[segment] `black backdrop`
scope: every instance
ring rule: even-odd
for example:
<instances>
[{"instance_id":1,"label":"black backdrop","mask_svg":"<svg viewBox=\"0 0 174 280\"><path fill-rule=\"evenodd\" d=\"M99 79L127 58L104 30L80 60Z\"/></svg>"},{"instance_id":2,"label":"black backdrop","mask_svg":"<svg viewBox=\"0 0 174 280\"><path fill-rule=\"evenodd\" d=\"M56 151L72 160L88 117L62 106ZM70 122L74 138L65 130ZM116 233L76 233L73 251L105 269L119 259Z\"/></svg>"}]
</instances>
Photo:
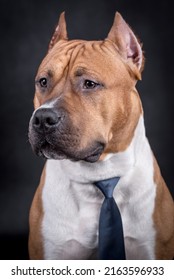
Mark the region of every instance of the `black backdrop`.
<instances>
[{"instance_id":1,"label":"black backdrop","mask_svg":"<svg viewBox=\"0 0 174 280\"><path fill-rule=\"evenodd\" d=\"M27 138L28 122L33 109L32 102L34 91L34 78L38 65L46 53L48 44L60 13L65 10L70 38L95 39L105 38L113 21L115 10L119 11L137 34L143 43L146 59L143 81L138 83L138 87L144 106L147 135L156 156L161 167L162 173L173 195L174 195L173 182L174 135L173 114L174 99L173 86L173 38L174 34L173 29L174 22L171 1L167 0L163 1L133 0L129 1L123 0L90 0L86 1L78 0L74 1L70 0L24 0L0 0L0 28L1 32L0 49L1 58L0 63L0 106L0 153L1 163L0 172L1 176L0 191L0 259L27 259L28 215L31 203L40 175L44 161L33 154Z\"/></svg>"}]
</instances>

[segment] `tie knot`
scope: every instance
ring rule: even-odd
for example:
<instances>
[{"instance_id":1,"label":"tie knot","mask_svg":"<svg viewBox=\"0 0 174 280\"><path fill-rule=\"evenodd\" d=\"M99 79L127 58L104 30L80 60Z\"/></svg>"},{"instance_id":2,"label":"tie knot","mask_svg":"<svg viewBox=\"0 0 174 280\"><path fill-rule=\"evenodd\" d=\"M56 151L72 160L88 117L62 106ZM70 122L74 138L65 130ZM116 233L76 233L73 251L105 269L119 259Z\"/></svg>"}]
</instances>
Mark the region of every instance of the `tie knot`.
<instances>
[{"instance_id":1,"label":"tie knot","mask_svg":"<svg viewBox=\"0 0 174 280\"><path fill-rule=\"evenodd\" d=\"M116 186L120 178L121 177L114 177L114 178L103 180L95 182L94 183L101 191L106 198L109 198L113 197L113 193L114 189Z\"/></svg>"}]
</instances>

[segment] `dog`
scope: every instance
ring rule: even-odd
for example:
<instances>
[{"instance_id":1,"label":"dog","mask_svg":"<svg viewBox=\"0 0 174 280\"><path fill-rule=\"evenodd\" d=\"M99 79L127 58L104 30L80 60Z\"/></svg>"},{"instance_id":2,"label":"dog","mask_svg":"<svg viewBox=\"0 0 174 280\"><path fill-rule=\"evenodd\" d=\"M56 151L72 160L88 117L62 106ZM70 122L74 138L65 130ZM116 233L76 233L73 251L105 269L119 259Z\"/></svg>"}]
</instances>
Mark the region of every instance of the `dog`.
<instances>
[{"instance_id":1,"label":"dog","mask_svg":"<svg viewBox=\"0 0 174 280\"><path fill-rule=\"evenodd\" d=\"M117 12L112 26L106 39L102 41L68 40L65 17L64 12L60 16L59 21L49 45L48 53L41 63L36 78L36 90L34 98L34 111L29 122L29 138L33 151L38 155L47 159L42 174L40 182L33 200L30 212L29 254L31 259L67 259L71 260L80 259L97 259L99 216L100 210L103 199L102 193L93 185L96 180L103 180L117 176L121 177L114 192L114 197L120 211L123 225L126 259L172 259L174 255L174 202L162 177L156 160L152 152L145 132L142 103L135 86L138 80L140 80L144 65L144 58L141 45L134 33L119 13Z\"/></svg>"}]
</instances>

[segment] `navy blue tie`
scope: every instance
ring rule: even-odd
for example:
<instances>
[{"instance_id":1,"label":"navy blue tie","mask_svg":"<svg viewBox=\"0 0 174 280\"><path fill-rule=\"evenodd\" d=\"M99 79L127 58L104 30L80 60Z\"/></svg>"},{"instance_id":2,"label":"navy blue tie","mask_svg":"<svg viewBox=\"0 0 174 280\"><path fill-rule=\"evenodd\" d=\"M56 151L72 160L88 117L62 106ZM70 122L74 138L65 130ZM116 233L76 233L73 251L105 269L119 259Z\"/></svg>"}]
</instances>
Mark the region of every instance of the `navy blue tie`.
<instances>
[{"instance_id":1,"label":"navy blue tie","mask_svg":"<svg viewBox=\"0 0 174 280\"><path fill-rule=\"evenodd\" d=\"M106 260L122 260L126 259L125 254L124 240L123 233L123 229L121 217L118 207L113 197L113 192L115 187L119 181L120 177L115 177L110 179L99 181L94 183L102 192L105 198L102 205L100 214L99 223L99 245L98 247L99 259Z\"/></svg>"}]
</instances>

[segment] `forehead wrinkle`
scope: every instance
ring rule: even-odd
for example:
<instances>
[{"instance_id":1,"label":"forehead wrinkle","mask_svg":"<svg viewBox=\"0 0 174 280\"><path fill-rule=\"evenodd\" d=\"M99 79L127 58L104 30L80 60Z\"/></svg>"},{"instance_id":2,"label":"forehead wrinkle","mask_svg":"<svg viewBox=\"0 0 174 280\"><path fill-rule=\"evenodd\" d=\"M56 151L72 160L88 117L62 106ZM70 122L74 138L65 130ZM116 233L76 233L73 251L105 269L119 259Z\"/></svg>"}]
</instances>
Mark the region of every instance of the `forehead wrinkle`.
<instances>
[{"instance_id":1,"label":"forehead wrinkle","mask_svg":"<svg viewBox=\"0 0 174 280\"><path fill-rule=\"evenodd\" d=\"M72 69L70 66L71 69L74 73L74 77L80 77L86 74L87 75L99 76L99 78L102 74L100 70L100 66L98 69L99 71L96 70L96 68L97 67L92 67L97 64L94 62L96 57L98 57L100 62L105 62L106 59L105 54L106 50L101 47L105 43L102 41L84 41L80 46L76 46L76 47L73 51L70 61L70 65L72 65Z\"/></svg>"},{"instance_id":2,"label":"forehead wrinkle","mask_svg":"<svg viewBox=\"0 0 174 280\"><path fill-rule=\"evenodd\" d=\"M42 62L39 70L44 74L48 74L49 77L54 78L55 74L59 74L59 81L64 75L66 70L69 69L72 60L74 61L76 57L76 52L78 55L79 50L82 50L83 43L84 41L79 40L75 40L63 44L57 45L54 49L55 52L50 52ZM54 61L54 63L51 62Z\"/></svg>"}]
</instances>

